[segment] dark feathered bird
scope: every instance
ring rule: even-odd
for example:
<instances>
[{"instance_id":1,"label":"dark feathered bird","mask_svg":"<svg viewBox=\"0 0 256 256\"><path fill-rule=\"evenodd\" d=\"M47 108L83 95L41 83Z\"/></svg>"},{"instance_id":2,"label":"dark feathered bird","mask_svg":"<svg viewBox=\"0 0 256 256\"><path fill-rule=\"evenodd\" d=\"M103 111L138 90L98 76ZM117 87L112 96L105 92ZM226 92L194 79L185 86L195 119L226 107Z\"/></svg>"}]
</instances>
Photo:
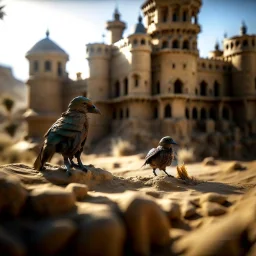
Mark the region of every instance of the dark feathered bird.
<instances>
[{"instance_id":1,"label":"dark feathered bird","mask_svg":"<svg viewBox=\"0 0 256 256\"><path fill-rule=\"evenodd\" d=\"M170 136L166 136L161 139L157 148L152 148L148 153L145 159L145 163L143 165L149 164L153 169L153 172L156 177L156 172L155 172L157 168L164 171L168 176L172 176L173 175L169 175L166 171L166 167L171 165L172 162L174 158L174 153L172 149L172 145L178 145Z\"/></svg>"},{"instance_id":2,"label":"dark feathered bird","mask_svg":"<svg viewBox=\"0 0 256 256\"><path fill-rule=\"evenodd\" d=\"M91 100L85 97L80 96L73 99L70 103L66 112L62 113L61 117L52 125L45 135L45 139L43 145L39 154L37 158L34 163L34 168L38 171L42 169L47 161L50 161L55 152L62 154L67 171L68 175L71 175L70 168L74 166L79 166L82 170L87 171L82 162L80 157L83 150L84 145L87 138L88 130L88 122L87 113L93 113L100 114L100 111L93 105ZM73 162L73 157L77 158L78 165Z\"/></svg>"}]
</instances>

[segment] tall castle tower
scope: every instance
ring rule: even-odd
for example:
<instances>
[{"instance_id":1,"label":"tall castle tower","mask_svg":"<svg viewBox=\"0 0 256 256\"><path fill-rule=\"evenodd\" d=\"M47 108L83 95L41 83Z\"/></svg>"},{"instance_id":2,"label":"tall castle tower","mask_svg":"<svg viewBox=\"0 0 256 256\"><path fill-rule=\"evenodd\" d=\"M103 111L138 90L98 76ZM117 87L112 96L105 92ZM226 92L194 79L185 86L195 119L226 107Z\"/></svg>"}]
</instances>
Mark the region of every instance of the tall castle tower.
<instances>
[{"instance_id":1,"label":"tall castle tower","mask_svg":"<svg viewBox=\"0 0 256 256\"><path fill-rule=\"evenodd\" d=\"M120 12L119 14L117 7L113 15L114 20L112 21L108 21L106 24L106 28L109 32L108 38L109 42L109 44L113 44L121 39L122 39L123 33L126 27L126 25L124 22L120 21Z\"/></svg>"},{"instance_id":2,"label":"tall castle tower","mask_svg":"<svg viewBox=\"0 0 256 256\"><path fill-rule=\"evenodd\" d=\"M153 45L152 62L152 74L152 90L153 94L158 95L165 94L170 96L176 94L170 101L171 107L171 117L178 118L184 117L185 109L185 105L181 102L185 99L178 99L177 94L193 94L194 94L197 83L197 61L198 57L197 40L197 36L200 31L200 27L198 24L198 15L201 5L201 0L148 0L143 4L142 8L147 24L147 33L151 36ZM160 118L163 118L164 111L163 105L160 101Z\"/></svg>"},{"instance_id":3,"label":"tall castle tower","mask_svg":"<svg viewBox=\"0 0 256 256\"><path fill-rule=\"evenodd\" d=\"M27 82L29 97L29 108L25 115L28 122L28 137L41 137L57 119L63 110L62 101L62 82L67 79L66 68L66 64L69 58L66 52L62 49L54 42L49 37L49 31L46 32L46 37L38 42L27 52L26 57L29 62L29 78Z\"/></svg>"}]
</instances>

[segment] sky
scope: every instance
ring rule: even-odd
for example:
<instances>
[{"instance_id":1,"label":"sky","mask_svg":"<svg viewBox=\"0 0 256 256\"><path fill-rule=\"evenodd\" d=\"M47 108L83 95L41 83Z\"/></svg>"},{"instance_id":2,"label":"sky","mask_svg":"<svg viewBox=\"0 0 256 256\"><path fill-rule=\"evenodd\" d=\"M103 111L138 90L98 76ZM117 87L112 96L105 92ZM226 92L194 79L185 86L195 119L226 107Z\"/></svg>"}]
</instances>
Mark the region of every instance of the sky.
<instances>
[{"instance_id":1,"label":"sky","mask_svg":"<svg viewBox=\"0 0 256 256\"><path fill-rule=\"evenodd\" d=\"M67 65L67 71L72 79L76 79L76 72L82 72L82 78L88 77L88 66L85 56L85 45L88 43L107 41L101 36L108 33L105 28L106 21L111 20L116 4L121 14L121 19L127 23L127 28L124 33L124 37L130 34L137 21L141 6L144 0L2 0L0 3L6 5L5 9L6 15L3 21L0 21L0 65L11 67L16 78L25 81L28 79L28 62L25 57L26 52L37 42L45 37L46 30L49 29L50 33L50 38L68 53L70 59ZM199 21L202 30L198 37L198 44L201 57L207 57L209 51L213 50L216 40L222 43L224 33L226 32L229 37L239 34L242 20L244 20L248 28L248 34L256 34L256 0L203 0L203 4L199 16Z\"/></svg>"}]
</instances>

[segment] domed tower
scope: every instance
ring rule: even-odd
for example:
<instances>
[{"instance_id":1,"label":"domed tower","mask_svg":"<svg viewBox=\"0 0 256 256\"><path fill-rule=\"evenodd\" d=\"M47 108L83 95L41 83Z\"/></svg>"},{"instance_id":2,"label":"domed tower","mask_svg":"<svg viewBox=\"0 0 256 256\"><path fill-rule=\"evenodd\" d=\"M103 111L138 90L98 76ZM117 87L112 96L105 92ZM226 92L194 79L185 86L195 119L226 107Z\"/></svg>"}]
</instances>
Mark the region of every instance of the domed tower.
<instances>
[{"instance_id":1,"label":"domed tower","mask_svg":"<svg viewBox=\"0 0 256 256\"><path fill-rule=\"evenodd\" d=\"M129 77L129 81L131 81L129 88L129 94L144 95L149 96L151 93L151 53L152 51L150 37L146 32L146 30L142 22L142 16L138 16L138 22L134 28L134 32L130 35L128 37L129 44L131 45L130 51L131 53L131 63Z\"/></svg>"},{"instance_id":2,"label":"domed tower","mask_svg":"<svg viewBox=\"0 0 256 256\"><path fill-rule=\"evenodd\" d=\"M120 12L119 14L117 7L113 15L114 20L112 21L108 21L106 24L106 28L109 32L109 44L113 44L121 39L122 39L123 33L126 27L126 25L124 22L120 21Z\"/></svg>"},{"instance_id":3,"label":"domed tower","mask_svg":"<svg viewBox=\"0 0 256 256\"><path fill-rule=\"evenodd\" d=\"M243 21L240 31L240 36L235 36L231 38L226 38L224 41L224 56L232 61L233 68L232 77L232 92L234 96L255 96L256 88L256 35L247 35L247 27Z\"/></svg>"},{"instance_id":4,"label":"domed tower","mask_svg":"<svg viewBox=\"0 0 256 256\"><path fill-rule=\"evenodd\" d=\"M214 59L220 57L224 56L223 55L223 51L220 50L219 44L220 43L216 42L214 51L209 52L209 53L208 57Z\"/></svg>"},{"instance_id":5,"label":"domed tower","mask_svg":"<svg viewBox=\"0 0 256 256\"><path fill-rule=\"evenodd\" d=\"M62 49L54 42L49 37L49 31L46 32L46 37L38 42L27 52L26 57L29 62L29 78L27 82L29 95L28 110L26 113L26 117L28 122L28 137L41 138L51 125L61 113L63 111L62 100L62 87L63 81L67 79L66 64L69 58L66 52Z\"/></svg>"},{"instance_id":6,"label":"domed tower","mask_svg":"<svg viewBox=\"0 0 256 256\"><path fill-rule=\"evenodd\" d=\"M183 94L194 94L197 84L197 62L198 58L197 37L200 31L200 27L198 23L198 15L201 5L201 0L148 0L141 6L147 22L147 33L151 36L153 45L152 60L152 90L153 94L163 94L169 96L172 111L171 116L176 118L185 117L185 109L184 98L177 96ZM163 109L159 112L163 112Z\"/></svg>"}]
</instances>

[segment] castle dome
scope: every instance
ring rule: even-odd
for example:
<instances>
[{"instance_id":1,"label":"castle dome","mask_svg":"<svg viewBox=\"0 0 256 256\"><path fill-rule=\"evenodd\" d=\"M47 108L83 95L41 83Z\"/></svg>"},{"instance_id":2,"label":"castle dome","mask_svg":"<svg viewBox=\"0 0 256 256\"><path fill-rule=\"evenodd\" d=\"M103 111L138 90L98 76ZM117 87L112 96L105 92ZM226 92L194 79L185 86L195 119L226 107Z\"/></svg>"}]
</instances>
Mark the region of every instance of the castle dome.
<instances>
[{"instance_id":1,"label":"castle dome","mask_svg":"<svg viewBox=\"0 0 256 256\"><path fill-rule=\"evenodd\" d=\"M36 43L27 53L27 55L42 53L44 54L51 53L55 53L63 55L68 55L63 49L50 39L49 38L49 31L47 31L46 34L46 38L43 39Z\"/></svg>"},{"instance_id":2,"label":"castle dome","mask_svg":"<svg viewBox=\"0 0 256 256\"><path fill-rule=\"evenodd\" d=\"M142 22L142 18L140 14L138 18L138 22L135 26L134 29L133 34L146 34L146 30Z\"/></svg>"}]
</instances>

